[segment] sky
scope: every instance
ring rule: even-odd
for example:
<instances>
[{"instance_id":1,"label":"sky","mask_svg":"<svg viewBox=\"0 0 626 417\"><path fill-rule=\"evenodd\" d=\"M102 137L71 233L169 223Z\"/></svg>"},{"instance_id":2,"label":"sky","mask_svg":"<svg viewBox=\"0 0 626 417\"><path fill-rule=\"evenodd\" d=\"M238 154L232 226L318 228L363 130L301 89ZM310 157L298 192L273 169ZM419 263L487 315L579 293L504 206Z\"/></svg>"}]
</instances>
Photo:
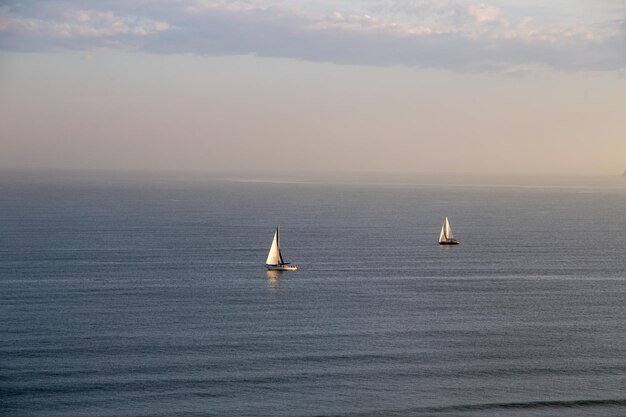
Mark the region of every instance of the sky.
<instances>
[{"instance_id":1,"label":"sky","mask_svg":"<svg viewBox=\"0 0 626 417\"><path fill-rule=\"evenodd\" d=\"M626 3L622 0L499 0L480 2L465 0L345 0L304 2L289 0L123 0L26 0L0 2L0 168L228 171L232 172L323 171L519 174L618 174L626 170Z\"/></svg>"}]
</instances>

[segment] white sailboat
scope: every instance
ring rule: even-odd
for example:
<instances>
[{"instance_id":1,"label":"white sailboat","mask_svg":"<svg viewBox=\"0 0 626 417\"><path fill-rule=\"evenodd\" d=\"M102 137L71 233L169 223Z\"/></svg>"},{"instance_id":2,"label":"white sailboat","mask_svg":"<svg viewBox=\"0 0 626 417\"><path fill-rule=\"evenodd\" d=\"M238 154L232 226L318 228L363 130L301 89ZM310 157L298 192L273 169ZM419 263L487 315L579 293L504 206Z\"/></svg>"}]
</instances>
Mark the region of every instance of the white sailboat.
<instances>
[{"instance_id":1,"label":"white sailboat","mask_svg":"<svg viewBox=\"0 0 626 417\"><path fill-rule=\"evenodd\" d=\"M298 267L289 263L285 263L282 256L280 249L280 234L279 227L277 226L272 243L268 256L266 260L266 267L268 270L285 271L294 271L298 269Z\"/></svg>"},{"instance_id":2,"label":"white sailboat","mask_svg":"<svg viewBox=\"0 0 626 417\"><path fill-rule=\"evenodd\" d=\"M447 215L444 222L443 222L439 238L439 245L455 245L460 244L458 240L454 239L451 227L449 222Z\"/></svg>"}]
</instances>

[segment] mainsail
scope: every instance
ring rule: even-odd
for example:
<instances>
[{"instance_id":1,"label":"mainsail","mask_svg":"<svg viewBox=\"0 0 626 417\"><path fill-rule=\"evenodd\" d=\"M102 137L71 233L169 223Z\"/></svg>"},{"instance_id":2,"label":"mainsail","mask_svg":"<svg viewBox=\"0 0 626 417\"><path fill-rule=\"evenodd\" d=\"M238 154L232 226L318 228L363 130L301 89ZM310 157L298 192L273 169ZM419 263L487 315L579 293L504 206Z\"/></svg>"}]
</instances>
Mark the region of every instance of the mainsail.
<instances>
[{"instance_id":1,"label":"mainsail","mask_svg":"<svg viewBox=\"0 0 626 417\"><path fill-rule=\"evenodd\" d=\"M449 239L453 239L453 236L451 227L448 220L447 215L445 220L446 232L446 238Z\"/></svg>"},{"instance_id":2,"label":"mainsail","mask_svg":"<svg viewBox=\"0 0 626 417\"><path fill-rule=\"evenodd\" d=\"M284 264L284 262L280 250L280 245L279 228L277 227L268 256L266 260L266 265L280 265Z\"/></svg>"}]
</instances>

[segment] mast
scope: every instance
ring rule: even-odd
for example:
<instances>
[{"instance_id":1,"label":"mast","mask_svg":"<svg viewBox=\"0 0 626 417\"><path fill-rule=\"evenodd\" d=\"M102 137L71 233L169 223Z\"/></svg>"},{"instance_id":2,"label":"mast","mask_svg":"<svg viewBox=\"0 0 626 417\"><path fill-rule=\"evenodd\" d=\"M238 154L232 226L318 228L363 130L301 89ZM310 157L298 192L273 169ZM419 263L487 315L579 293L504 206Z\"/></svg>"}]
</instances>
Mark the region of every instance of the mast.
<instances>
[{"instance_id":1,"label":"mast","mask_svg":"<svg viewBox=\"0 0 626 417\"><path fill-rule=\"evenodd\" d=\"M279 264L283 266L284 262L280 248L280 234L279 225L277 225L276 233L277 235L277 242L278 250Z\"/></svg>"}]
</instances>

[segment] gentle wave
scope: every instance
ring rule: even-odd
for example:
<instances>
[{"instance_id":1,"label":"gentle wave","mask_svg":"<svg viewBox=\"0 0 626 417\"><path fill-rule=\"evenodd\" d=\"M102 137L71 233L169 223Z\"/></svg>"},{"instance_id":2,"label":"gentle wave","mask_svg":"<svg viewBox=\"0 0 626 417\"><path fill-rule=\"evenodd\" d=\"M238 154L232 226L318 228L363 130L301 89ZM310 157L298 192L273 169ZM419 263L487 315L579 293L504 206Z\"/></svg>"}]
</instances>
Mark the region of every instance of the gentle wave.
<instances>
[{"instance_id":1,"label":"gentle wave","mask_svg":"<svg viewBox=\"0 0 626 417\"><path fill-rule=\"evenodd\" d=\"M410 417L425 414L435 414L455 412L464 412L506 410L554 409L592 408L603 407L619 407L626 406L626 398L624 399L605 399L597 400L585 399L565 401L532 401L526 402L492 403L462 404L457 405L428 407L420 407L398 410L383 410L372 412L352 413L337 415L318 415L314 417L381 417L385 416L389 417L400 416Z\"/></svg>"}]
</instances>

